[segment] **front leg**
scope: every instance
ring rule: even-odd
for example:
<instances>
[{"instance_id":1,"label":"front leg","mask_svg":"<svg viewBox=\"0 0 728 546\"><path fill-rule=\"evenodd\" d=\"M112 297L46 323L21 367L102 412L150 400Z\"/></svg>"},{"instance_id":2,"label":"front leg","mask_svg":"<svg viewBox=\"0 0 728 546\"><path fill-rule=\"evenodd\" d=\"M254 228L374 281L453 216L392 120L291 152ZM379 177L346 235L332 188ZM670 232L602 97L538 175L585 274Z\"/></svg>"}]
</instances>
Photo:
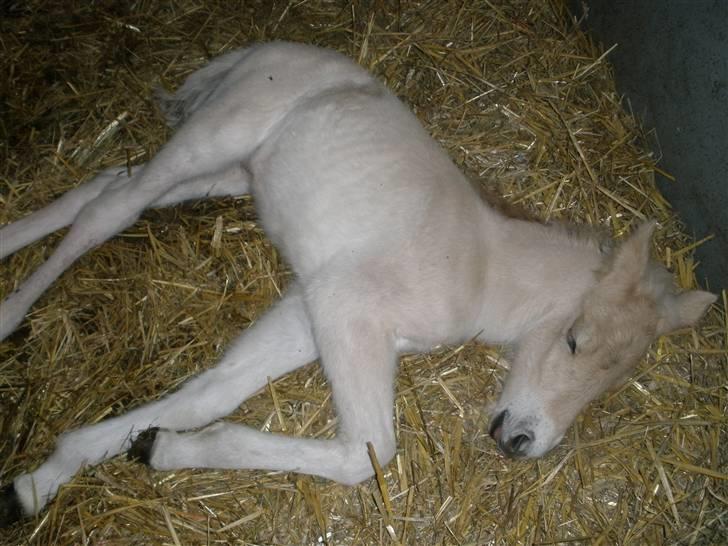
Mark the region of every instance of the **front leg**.
<instances>
[{"instance_id":1,"label":"front leg","mask_svg":"<svg viewBox=\"0 0 728 546\"><path fill-rule=\"evenodd\" d=\"M0 493L0 517L3 512L3 501L6 508L6 518L12 519L18 503L25 515L36 514L54 497L60 485L69 481L82 466L97 464L129 448L132 439L149 427L164 427L168 429L181 430L203 426L233 411L240 403L265 386L269 377L276 378L316 359L318 355L300 291L294 287L270 310L232 344L219 364L186 383L180 390L156 402L142 406L124 415L67 433L59 439L56 450L47 461L32 473L22 475L14 480L14 490L6 488L4 501ZM0 521L0 527L12 521Z\"/></svg>"},{"instance_id":2,"label":"front leg","mask_svg":"<svg viewBox=\"0 0 728 546\"><path fill-rule=\"evenodd\" d=\"M339 424L336 438L331 440L306 439L262 432L245 426L227 423L218 423L199 431L182 433L166 430L149 431L133 448L136 456L156 469L165 470L189 468L255 469L277 471L291 471L320 476L345 484L355 484L371 476L373 472L366 444L372 442L379 459L384 465L395 453L395 437L392 417L394 397L393 390L396 356L393 339L381 323L381 317L362 318L371 308L352 307L339 298L318 297L309 308L324 370L332 388ZM354 297L361 300L361 292Z\"/></svg>"}]
</instances>

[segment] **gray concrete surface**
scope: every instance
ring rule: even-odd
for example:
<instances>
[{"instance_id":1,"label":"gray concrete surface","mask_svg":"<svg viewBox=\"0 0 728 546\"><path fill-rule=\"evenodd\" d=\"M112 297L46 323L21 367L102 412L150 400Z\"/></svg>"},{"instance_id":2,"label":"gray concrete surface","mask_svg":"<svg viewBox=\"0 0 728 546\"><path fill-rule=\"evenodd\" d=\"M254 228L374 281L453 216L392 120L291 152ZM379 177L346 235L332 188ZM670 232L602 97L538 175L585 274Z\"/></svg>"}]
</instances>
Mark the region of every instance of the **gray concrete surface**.
<instances>
[{"instance_id":1,"label":"gray concrete surface","mask_svg":"<svg viewBox=\"0 0 728 546\"><path fill-rule=\"evenodd\" d=\"M608 56L614 66L618 88L648 131L654 127L657 139L652 145L661 160L659 166L677 179L673 182L658 176L658 186L697 240L713 233L715 238L698 249L696 255L701 264L698 270L698 279L715 291L728 287L728 0L571 0L571 12L578 17L587 12L582 26L606 49L617 42L617 49Z\"/></svg>"}]
</instances>

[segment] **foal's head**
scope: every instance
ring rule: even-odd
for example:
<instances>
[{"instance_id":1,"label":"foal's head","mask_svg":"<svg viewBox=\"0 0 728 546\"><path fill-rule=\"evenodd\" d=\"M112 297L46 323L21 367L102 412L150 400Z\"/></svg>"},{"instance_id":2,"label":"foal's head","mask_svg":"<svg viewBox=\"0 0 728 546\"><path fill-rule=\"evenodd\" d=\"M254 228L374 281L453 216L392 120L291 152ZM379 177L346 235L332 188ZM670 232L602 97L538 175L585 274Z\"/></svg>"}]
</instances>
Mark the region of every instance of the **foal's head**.
<instances>
[{"instance_id":1,"label":"foal's head","mask_svg":"<svg viewBox=\"0 0 728 546\"><path fill-rule=\"evenodd\" d=\"M557 444L583 407L611 387L626 379L656 336L693 324L717 297L707 292L691 291L676 295L670 291L671 278L668 272L649 258L650 242L654 224L649 223L644 225L607 258L608 262L595 285L577 301L570 312L544 320L539 327L525 334L517 345L503 393L496 407L489 431L506 455L518 457L539 457Z\"/></svg>"}]
</instances>

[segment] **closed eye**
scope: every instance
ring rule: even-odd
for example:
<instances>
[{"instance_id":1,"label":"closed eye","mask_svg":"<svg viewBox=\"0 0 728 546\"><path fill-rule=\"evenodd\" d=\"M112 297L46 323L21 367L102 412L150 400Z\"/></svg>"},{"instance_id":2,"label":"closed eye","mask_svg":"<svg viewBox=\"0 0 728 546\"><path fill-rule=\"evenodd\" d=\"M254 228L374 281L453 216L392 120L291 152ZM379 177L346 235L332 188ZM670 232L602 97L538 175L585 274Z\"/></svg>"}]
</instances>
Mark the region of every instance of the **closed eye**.
<instances>
[{"instance_id":1,"label":"closed eye","mask_svg":"<svg viewBox=\"0 0 728 546\"><path fill-rule=\"evenodd\" d=\"M574 337L571 328L567 333L567 335L566 340L569 348L572 355L574 355L576 351L576 341Z\"/></svg>"}]
</instances>

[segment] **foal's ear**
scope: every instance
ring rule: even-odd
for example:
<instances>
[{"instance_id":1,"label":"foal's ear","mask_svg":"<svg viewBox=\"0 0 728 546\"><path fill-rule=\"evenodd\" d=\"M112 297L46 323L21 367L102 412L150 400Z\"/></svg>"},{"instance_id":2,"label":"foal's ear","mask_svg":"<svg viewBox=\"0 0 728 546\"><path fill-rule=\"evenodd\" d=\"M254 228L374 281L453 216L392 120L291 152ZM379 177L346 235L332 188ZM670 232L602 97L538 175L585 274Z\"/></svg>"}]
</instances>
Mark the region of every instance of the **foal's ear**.
<instances>
[{"instance_id":1,"label":"foal's ear","mask_svg":"<svg viewBox=\"0 0 728 546\"><path fill-rule=\"evenodd\" d=\"M635 232L625 241L621 245L618 249L613 264L613 271L619 275L626 279L641 279L646 272L650 258L651 241L656 225L655 221L648 221L639 226Z\"/></svg>"},{"instance_id":2,"label":"foal's ear","mask_svg":"<svg viewBox=\"0 0 728 546\"><path fill-rule=\"evenodd\" d=\"M694 290L675 295L673 294L665 294L660 301L660 316L657 326L657 335L662 335L680 328L691 326L697 322L707 310L710 305L716 301L717 297L716 295L706 291Z\"/></svg>"},{"instance_id":3,"label":"foal's ear","mask_svg":"<svg viewBox=\"0 0 728 546\"><path fill-rule=\"evenodd\" d=\"M697 290L684 292L680 294L673 294L668 291L656 290L651 286L650 261L651 240L656 226L655 221L648 221L639 226L635 232L618 248L613 264L613 273L626 284L622 286L636 286L632 283L638 282L637 286L653 293L658 292L655 296L659 311L659 316L657 326L657 336L695 324L707 310L710 305L716 301L717 296L708 292Z\"/></svg>"}]
</instances>

